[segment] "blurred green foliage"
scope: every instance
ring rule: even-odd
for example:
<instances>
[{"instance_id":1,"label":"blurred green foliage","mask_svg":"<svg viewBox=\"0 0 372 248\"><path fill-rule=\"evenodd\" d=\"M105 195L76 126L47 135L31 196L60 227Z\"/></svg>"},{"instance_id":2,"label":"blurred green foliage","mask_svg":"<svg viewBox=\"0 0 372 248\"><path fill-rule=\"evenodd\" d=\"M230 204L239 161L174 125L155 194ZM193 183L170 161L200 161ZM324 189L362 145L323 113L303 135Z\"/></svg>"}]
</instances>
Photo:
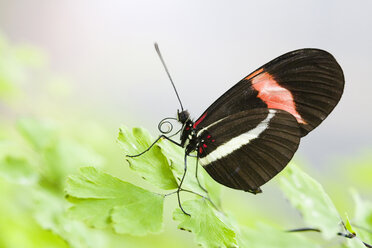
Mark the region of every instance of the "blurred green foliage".
<instances>
[{"instance_id":1,"label":"blurred green foliage","mask_svg":"<svg viewBox=\"0 0 372 248\"><path fill-rule=\"evenodd\" d=\"M175 194L164 196L176 189L183 172L183 150L163 140L156 144L151 151L138 158L125 158L123 154L135 154L147 147L154 139L145 129L137 128L130 130L123 126L115 143L115 131L106 123L83 119L76 104L72 112L69 104L59 104L59 100L64 103L71 99L71 84L62 77L50 73L47 56L39 49L26 45L13 45L4 36L0 36L0 194L0 247L197 247L197 243L206 247L364 247L360 240L372 244L372 202L366 199L371 198L372 176L372 158L368 152L358 158L353 158L330 168L323 186L297 166L291 165L278 177L281 198L287 198L292 206L271 198L260 204L255 198L243 192L237 193L218 184L203 170L199 170L201 184L208 190L208 195L201 189L195 179L195 159L189 159L188 174L184 183L184 188L198 194L182 192L183 206L191 217L182 213L178 206ZM284 230L298 227L316 227L324 234L288 233ZM345 233L349 231L357 233L357 238L347 239L336 235L338 231ZM266 212L264 205L273 205L271 213ZM303 219L293 218L298 210ZM245 203L248 198L252 198L252 206ZM348 188L352 186L357 188L349 194ZM346 224L346 231L340 224L342 219ZM176 227L192 232L179 231ZM344 211L350 216L350 220L345 216Z\"/></svg>"},{"instance_id":2,"label":"blurred green foliage","mask_svg":"<svg viewBox=\"0 0 372 248\"><path fill-rule=\"evenodd\" d=\"M12 46L0 33L0 97L2 101L6 100L8 101L18 96L22 93L20 89L22 85L27 83L28 79L27 77L27 73L29 69L41 68L45 66L47 62L46 57L41 50L35 48L27 45Z\"/></svg>"}]
</instances>

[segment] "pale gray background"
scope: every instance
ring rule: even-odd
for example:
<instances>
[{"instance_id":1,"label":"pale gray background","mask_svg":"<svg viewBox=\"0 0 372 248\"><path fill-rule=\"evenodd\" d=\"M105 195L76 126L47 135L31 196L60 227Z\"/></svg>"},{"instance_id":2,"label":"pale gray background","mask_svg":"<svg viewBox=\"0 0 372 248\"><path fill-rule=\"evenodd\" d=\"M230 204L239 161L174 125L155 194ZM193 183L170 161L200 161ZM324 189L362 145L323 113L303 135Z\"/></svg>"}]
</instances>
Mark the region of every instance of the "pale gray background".
<instances>
[{"instance_id":1,"label":"pale gray background","mask_svg":"<svg viewBox=\"0 0 372 248\"><path fill-rule=\"evenodd\" d=\"M79 100L114 116L118 124L140 125L151 129L155 135L157 122L164 117L174 116L179 107L171 87L153 48L153 42L158 41L185 105L195 119L219 96L239 80L264 63L290 50L307 47L322 48L332 53L344 69L346 84L345 92L339 105L323 124L302 141L299 154L320 166L326 165L330 158L342 159L372 147L372 114L371 110L372 78L372 1L242 1L170 1L79 1L75 0L61 1L39 0L30 1L12 0L0 0L0 29L14 43L30 43L45 49L49 55L52 70L73 79L76 84Z\"/></svg>"}]
</instances>

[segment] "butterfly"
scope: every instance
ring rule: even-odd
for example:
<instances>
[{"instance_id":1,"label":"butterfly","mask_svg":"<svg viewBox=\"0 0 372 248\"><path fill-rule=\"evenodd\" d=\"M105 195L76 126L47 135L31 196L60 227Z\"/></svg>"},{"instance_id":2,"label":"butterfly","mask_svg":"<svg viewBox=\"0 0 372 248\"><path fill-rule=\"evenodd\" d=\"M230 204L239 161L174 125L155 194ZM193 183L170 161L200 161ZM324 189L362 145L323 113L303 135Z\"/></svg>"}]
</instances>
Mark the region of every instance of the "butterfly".
<instances>
[{"instance_id":1,"label":"butterfly","mask_svg":"<svg viewBox=\"0 0 372 248\"><path fill-rule=\"evenodd\" d=\"M338 103L342 95L344 87L344 77L342 69L333 56L324 50L309 48L295 50L280 56L260 67L233 86L208 107L200 117L193 122L188 112L184 108L156 43L155 47L173 86L181 106L181 111L177 111L177 119L182 125L180 132L180 143L163 134L156 140L154 144L161 138L165 138L185 149L185 173L187 157L195 152L199 163L215 181L230 188L247 191L255 194L262 192L260 187L282 171L292 158L298 148L301 138L305 136L315 128L328 116ZM178 194L184 178L184 174L178 189Z\"/></svg>"}]
</instances>

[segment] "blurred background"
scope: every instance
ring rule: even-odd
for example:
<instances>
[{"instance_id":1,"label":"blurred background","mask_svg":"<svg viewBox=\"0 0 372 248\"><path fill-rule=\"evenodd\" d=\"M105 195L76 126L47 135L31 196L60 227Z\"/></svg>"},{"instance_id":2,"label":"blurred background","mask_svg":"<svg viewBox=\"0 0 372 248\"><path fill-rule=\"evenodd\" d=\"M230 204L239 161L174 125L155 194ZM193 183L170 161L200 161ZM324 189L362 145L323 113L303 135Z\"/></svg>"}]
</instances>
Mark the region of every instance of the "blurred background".
<instances>
[{"instance_id":1,"label":"blurred background","mask_svg":"<svg viewBox=\"0 0 372 248\"><path fill-rule=\"evenodd\" d=\"M322 183L341 211L353 211L353 205L350 199L349 188L354 188L360 191L366 198L370 198L372 149L371 79L372 57L372 1L351 1L205 1L95 1L0 0L0 118L1 124L0 137L5 140L20 139L29 139L29 120L42 122L42 126L56 131L63 138L69 137L95 155L89 157L88 162L100 164L115 175L134 182L139 180L126 167L123 156L115 141L118 129L121 125L146 127L156 137L158 122L165 117L174 117L179 106L175 95L153 47L154 41L158 42L184 105L195 119L218 97L242 78L263 64L288 51L308 47L321 48L333 54L343 69L346 81L344 94L339 104L322 125L303 139L295 159L307 168L311 175ZM226 207L248 222L261 214L269 220L280 222L289 217L300 219L278 194L273 181L263 188L265 194L255 197L233 190L226 198ZM192 235L177 230L168 213L168 218L164 233L144 238L110 236L110 242L126 243L130 247L155 247L156 241L162 246L193 247ZM6 237L0 235L0 247L34 247L30 241L27 246L17 246L16 232ZM12 186L2 181L4 194L13 197ZM28 215L22 210L30 208L18 203L18 199L7 203L24 206L15 216ZM58 177L63 185L66 176L77 171L73 169ZM244 209L236 205L238 199L244 199ZM0 211L14 210L13 205L9 205ZM277 212L269 208L271 204L278 205ZM15 230L21 235L23 230L16 225ZM256 216L249 215L250 211L255 212ZM26 225L24 232L31 228ZM30 217L31 226L35 224ZM10 228L4 226L0 231ZM19 189L19 195L25 189ZM59 189L62 196L62 185Z\"/></svg>"},{"instance_id":2,"label":"blurred background","mask_svg":"<svg viewBox=\"0 0 372 248\"><path fill-rule=\"evenodd\" d=\"M87 108L112 115L119 124L128 122L132 125L141 125L156 131L156 125L163 117L174 116L179 107L171 87L153 47L155 40L159 43L184 103L194 118L198 117L214 100L239 80L263 64L286 52L300 48L309 47L319 48L332 52L344 70L346 81L345 93L339 105L324 123L302 142L300 153L308 159L324 165L326 158L355 153L371 145L372 132L371 127L372 121L370 97L372 86L369 82L372 52L371 15L372 5L371 1L314 1L307 3L288 1L236 1L232 2L218 1L108 1L64 1L52 3L48 1L0 1L0 29L13 44L31 44L42 49L47 56L51 70L71 80L76 108Z\"/></svg>"}]
</instances>

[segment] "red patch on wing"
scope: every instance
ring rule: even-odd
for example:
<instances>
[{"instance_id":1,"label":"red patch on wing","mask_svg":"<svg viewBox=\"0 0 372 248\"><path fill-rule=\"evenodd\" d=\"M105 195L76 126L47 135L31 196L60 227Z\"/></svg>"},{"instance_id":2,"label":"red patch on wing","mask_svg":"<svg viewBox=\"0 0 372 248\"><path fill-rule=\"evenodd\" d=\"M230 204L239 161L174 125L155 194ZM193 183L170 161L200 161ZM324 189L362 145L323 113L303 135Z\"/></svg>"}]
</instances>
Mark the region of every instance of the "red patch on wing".
<instances>
[{"instance_id":1,"label":"red patch on wing","mask_svg":"<svg viewBox=\"0 0 372 248\"><path fill-rule=\"evenodd\" d=\"M199 125L202 120L206 117L207 113L206 111L194 124L193 126L194 130L197 126L198 125Z\"/></svg>"},{"instance_id":2,"label":"red patch on wing","mask_svg":"<svg viewBox=\"0 0 372 248\"><path fill-rule=\"evenodd\" d=\"M258 74L262 72L263 70L263 68L261 68L257 70L246 77L245 79L248 80L254 77Z\"/></svg>"},{"instance_id":3,"label":"red patch on wing","mask_svg":"<svg viewBox=\"0 0 372 248\"><path fill-rule=\"evenodd\" d=\"M258 97L262 100L267 104L268 108L279 109L284 110L292 114L297 120L300 123L306 124L305 120L301 116L297 111L293 97L290 91L286 89L279 85L272 75L266 72L262 73L258 75L257 74L263 71L263 69L261 69L254 73L253 74L257 75L257 76L252 79L252 85L254 89L258 91Z\"/></svg>"}]
</instances>

